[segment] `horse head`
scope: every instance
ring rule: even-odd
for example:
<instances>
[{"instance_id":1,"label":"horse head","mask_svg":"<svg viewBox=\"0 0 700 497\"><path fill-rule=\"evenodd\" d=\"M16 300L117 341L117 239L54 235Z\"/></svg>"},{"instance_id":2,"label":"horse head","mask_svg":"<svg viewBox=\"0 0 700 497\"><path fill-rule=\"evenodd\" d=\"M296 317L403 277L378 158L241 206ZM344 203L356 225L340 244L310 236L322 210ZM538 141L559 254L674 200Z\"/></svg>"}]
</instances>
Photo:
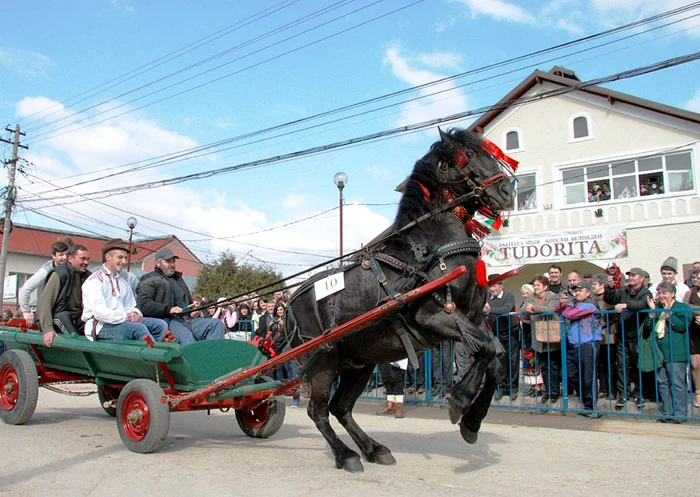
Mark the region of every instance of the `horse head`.
<instances>
[{"instance_id":1,"label":"horse head","mask_svg":"<svg viewBox=\"0 0 700 497\"><path fill-rule=\"evenodd\" d=\"M430 207L429 203L437 204L454 203L451 211L462 220L470 231L470 225L479 224L472 220L476 211L487 217L497 219L499 211L512 209L514 205L515 191L511 181L518 163L507 156L493 143L465 130L459 129L451 129L445 132L439 128L440 140L432 145L428 154L417 162L407 184L397 216L396 225L401 226L416 217L416 199L424 202L421 209L424 213ZM407 213L413 203L413 213Z\"/></svg>"},{"instance_id":2,"label":"horse head","mask_svg":"<svg viewBox=\"0 0 700 497\"><path fill-rule=\"evenodd\" d=\"M440 131L443 158L437 166L436 174L438 181L445 187L450 188L456 197L470 193L475 195L464 203L470 214L479 209L489 218L489 212L512 209L514 205L515 191L510 179L517 166L517 162L506 156L496 145L472 133L459 129L453 129L446 132Z\"/></svg>"}]
</instances>

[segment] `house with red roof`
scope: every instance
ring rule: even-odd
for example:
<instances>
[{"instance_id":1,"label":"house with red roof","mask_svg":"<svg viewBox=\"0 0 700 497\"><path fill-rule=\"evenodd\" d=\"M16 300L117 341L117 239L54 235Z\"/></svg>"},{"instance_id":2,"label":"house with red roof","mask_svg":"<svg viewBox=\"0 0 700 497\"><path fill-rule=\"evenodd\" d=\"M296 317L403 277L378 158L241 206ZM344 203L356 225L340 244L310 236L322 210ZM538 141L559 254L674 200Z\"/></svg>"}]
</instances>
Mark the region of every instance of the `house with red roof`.
<instances>
[{"instance_id":1,"label":"house with red roof","mask_svg":"<svg viewBox=\"0 0 700 497\"><path fill-rule=\"evenodd\" d=\"M58 240L70 245L81 244L87 248L91 257L90 270L97 268L101 265L101 249L108 238L48 228L41 228L18 224L14 224L10 233L8 243L8 256L5 276L17 275L17 296L21 287L50 257L50 246ZM204 263L175 235L168 236L138 239L132 242L131 271L140 276L154 269L156 251L164 247L170 247L179 258L177 267L192 290L196 284L196 279ZM18 296L5 298L3 308L15 311L17 307ZM5 234L0 232L0 242Z\"/></svg>"}]
</instances>

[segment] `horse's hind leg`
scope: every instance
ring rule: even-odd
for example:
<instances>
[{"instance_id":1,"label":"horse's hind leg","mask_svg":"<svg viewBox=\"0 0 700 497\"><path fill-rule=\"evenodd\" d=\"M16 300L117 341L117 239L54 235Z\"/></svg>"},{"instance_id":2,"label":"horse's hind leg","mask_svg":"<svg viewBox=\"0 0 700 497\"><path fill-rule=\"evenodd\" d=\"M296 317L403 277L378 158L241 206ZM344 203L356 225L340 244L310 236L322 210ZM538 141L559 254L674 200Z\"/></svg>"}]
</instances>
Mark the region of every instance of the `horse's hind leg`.
<instances>
[{"instance_id":1,"label":"horse's hind leg","mask_svg":"<svg viewBox=\"0 0 700 497\"><path fill-rule=\"evenodd\" d=\"M463 415L460 422L460 432L465 441L471 444L476 443L482 420L484 419L488 412L489 407L500 378L500 371L501 367L497 358L494 358L488 366L485 375L483 388Z\"/></svg>"},{"instance_id":2,"label":"horse's hind leg","mask_svg":"<svg viewBox=\"0 0 700 497\"><path fill-rule=\"evenodd\" d=\"M488 369L496 354L495 340L491 337L484 335L481 346L474 356L474 362L469 370L460 381L453 386L449 399L449 414L451 422L456 424L464 414L468 411L478 395Z\"/></svg>"},{"instance_id":3,"label":"horse's hind leg","mask_svg":"<svg viewBox=\"0 0 700 497\"><path fill-rule=\"evenodd\" d=\"M344 469L350 472L363 472L363 467L360 456L341 441L331 427L329 419L329 404L331 388L336 376L336 367L315 365L313 371L308 373L311 380L311 397L306 411L328 443L334 455L336 467Z\"/></svg>"},{"instance_id":4,"label":"horse's hind leg","mask_svg":"<svg viewBox=\"0 0 700 497\"><path fill-rule=\"evenodd\" d=\"M367 461L385 465L396 464L395 459L388 448L378 443L364 432L355 421L352 415L352 411L357 399L362 393L374 369L374 365L367 365L361 369L351 370L341 372L339 387L330 403L330 411L338 420L361 450Z\"/></svg>"}]
</instances>

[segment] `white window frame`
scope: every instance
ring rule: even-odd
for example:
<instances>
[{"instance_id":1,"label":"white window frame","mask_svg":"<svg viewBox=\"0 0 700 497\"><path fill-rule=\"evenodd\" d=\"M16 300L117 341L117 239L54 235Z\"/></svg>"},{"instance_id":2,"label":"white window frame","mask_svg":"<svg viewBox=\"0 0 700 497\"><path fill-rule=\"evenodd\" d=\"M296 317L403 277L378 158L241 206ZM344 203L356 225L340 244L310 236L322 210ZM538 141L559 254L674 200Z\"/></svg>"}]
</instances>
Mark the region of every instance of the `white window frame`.
<instances>
[{"instance_id":1,"label":"white window frame","mask_svg":"<svg viewBox=\"0 0 700 497\"><path fill-rule=\"evenodd\" d=\"M540 196L540 192L538 187L539 183L539 176L537 171L521 171L515 175L515 179L516 178L529 175L533 175L535 180L535 185L534 189L536 206L534 208L526 209L519 209L518 204L518 183L516 180L516 198L515 207L513 212L520 213L531 213L539 211L541 208Z\"/></svg>"},{"instance_id":2,"label":"white window frame","mask_svg":"<svg viewBox=\"0 0 700 497\"><path fill-rule=\"evenodd\" d=\"M523 139L523 135L522 131L518 128L509 128L504 131L502 139L502 150L507 153L519 152L524 150ZM519 147L516 149L507 149L507 135L512 132L516 132L518 136L518 143Z\"/></svg>"},{"instance_id":3,"label":"white window frame","mask_svg":"<svg viewBox=\"0 0 700 497\"><path fill-rule=\"evenodd\" d=\"M593 125L592 120L589 114L585 113L577 113L570 117L568 126L569 134L569 143L577 142L581 142L595 139L593 131ZM584 137L576 138L574 136L574 120L581 117L583 117L586 119L588 130L588 135Z\"/></svg>"},{"instance_id":4,"label":"white window frame","mask_svg":"<svg viewBox=\"0 0 700 497\"><path fill-rule=\"evenodd\" d=\"M558 190L557 197L562 209L597 205L599 202L588 202L588 182L596 181L587 177L582 181L586 200L582 202L566 203L566 186L563 180L563 172L575 169L585 169L589 167L602 166L607 163L609 169L612 165L627 162L637 162L643 159L658 157L662 157L662 166L660 170L663 180L664 193L649 195L640 195L639 188L639 177L651 173L644 171L640 172L635 164L635 172L629 175L634 177L637 190L634 196L625 198L615 198L615 192L613 183L614 177L610 168L607 177L600 180L609 182L611 193L611 199L599 203L602 205L633 201L639 201L651 199L669 198L691 194L694 194L700 190L700 186L697 181L696 161L695 156L697 151L692 148L685 149L654 153L648 153L629 157L604 160L581 164L558 167ZM691 166L691 177L693 181L693 189L670 192L666 191L670 186L669 171L666 167L666 156L689 153Z\"/></svg>"}]
</instances>

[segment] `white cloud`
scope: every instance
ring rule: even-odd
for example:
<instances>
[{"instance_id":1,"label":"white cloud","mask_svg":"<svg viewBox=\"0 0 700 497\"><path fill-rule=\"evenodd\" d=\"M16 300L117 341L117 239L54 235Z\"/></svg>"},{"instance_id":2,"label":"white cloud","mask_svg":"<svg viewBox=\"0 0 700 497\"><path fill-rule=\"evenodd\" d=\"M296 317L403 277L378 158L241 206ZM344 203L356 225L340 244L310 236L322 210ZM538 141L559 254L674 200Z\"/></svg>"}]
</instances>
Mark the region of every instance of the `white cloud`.
<instances>
[{"instance_id":1,"label":"white cloud","mask_svg":"<svg viewBox=\"0 0 700 497\"><path fill-rule=\"evenodd\" d=\"M683 104L683 107L688 110L693 112L700 113L700 88L698 88L692 98Z\"/></svg>"},{"instance_id":2,"label":"white cloud","mask_svg":"<svg viewBox=\"0 0 700 497\"><path fill-rule=\"evenodd\" d=\"M281 227L287 223L320 213L311 206L314 195L289 194L282 198L275 194L267 204L251 206L236 198L235 189L228 192L227 187L236 183L223 178L137 191L125 195L105 198L100 201L115 206L118 210L93 202L82 202L59 207L47 202L44 213L110 236L128 236L125 220L130 214L138 218L137 237L176 234L180 239L197 240L185 243L205 261L225 250L231 250L240 258L249 251L259 259L291 265L280 265L277 269L288 275L302 269L299 264L315 264L338 255L338 211L333 211L308 221ZM56 177L91 172L197 146L196 140L165 129L156 122L130 115L37 143L23 157L36 165L25 168L33 177L19 179L20 193L19 209L40 207L32 194L41 193L43 198L72 193L60 188L68 188L73 192L86 193L176 176L175 171L181 164L127 174L76 187L75 182L95 176L83 176L61 180ZM360 205L349 205L344 210L344 241L347 252L356 249L378 234L390 224L390 220ZM24 99L15 106L21 117L57 104L53 100L42 97ZM38 225L55 225L68 230L77 229L44 219ZM305 256L276 251L272 249L318 254L324 257ZM70 110L57 106L58 113L53 118L71 114ZM280 229L239 237L273 227ZM231 241L215 239L238 236ZM87 219L83 216L99 219L100 223ZM55 204L72 201L56 199ZM193 166L187 166L187 172L194 172ZM73 119L85 117L77 114Z\"/></svg>"},{"instance_id":3,"label":"white cloud","mask_svg":"<svg viewBox=\"0 0 700 497\"><path fill-rule=\"evenodd\" d=\"M50 69L55 65L51 59L39 53L27 50L16 49L0 48L0 67L11 73L27 79L33 79L48 78Z\"/></svg>"},{"instance_id":4,"label":"white cloud","mask_svg":"<svg viewBox=\"0 0 700 497\"><path fill-rule=\"evenodd\" d=\"M535 24L536 20L534 16L527 12L519 6L499 0L459 0L459 2L467 5L470 9L473 17L480 15L484 15L492 17L499 20L503 20L527 24Z\"/></svg>"},{"instance_id":5,"label":"white cloud","mask_svg":"<svg viewBox=\"0 0 700 497\"><path fill-rule=\"evenodd\" d=\"M110 121L81 129L37 143L47 143L48 149L68 156L72 165L77 166L80 172L94 172L105 168L138 160L190 148L196 146L196 142L188 137L164 129L155 122L127 115ZM26 97L16 105L17 117L24 118L41 111L48 110L41 115L53 114L47 120L53 121L66 117L56 126L64 126L85 117L45 97ZM36 130L35 137L42 138L39 134L51 130L51 126ZM76 125L83 126L90 123L89 120ZM60 134L72 128L56 131Z\"/></svg>"},{"instance_id":6,"label":"white cloud","mask_svg":"<svg viewBox=\"0 0 700 497\"><path fill-rule=\"evenodd\" d=\"M457 18L453 17L449 17L447 18L443 18L438 20L435 24L435 28L437 33L441 33L447 29L452 27L457 24Z\"/></svg>"},{"instance_id":7,"label":"white cloud","mask_svg":"<svg viewBox=\"0 0 700 497\"><path fill-rule=\"evenodd\" d=\"M365 172L369 174L370 176L386 181L390 180L393 176L391 170L386 167L373 166L365 168Z\"/></svg>"},{"instance_id":8,"label":"white cloud","mask_svg":"<svg viewBox=\"0 0 700 497\"><path fill-rule=\"evenodd\" d=\"M562 30L574 35L580 35L584 33L582 26L578 23L571 20L561 18L554 21L554 26L558 29Z\"/></svg>"},{"instance_id":9,"label":"white cloud","mask_svg":"<svg viewBox=\"0 0 700 497\"><path fill-rule=\"evenodd\" d=\"M135 8L127 1L121 0L109 0L109 2L112 6L114 10L120 13L125 14L132 14L135 12Z\"/></svg>"},{"instance_id":10,"label":"white cloud","mask_svg":"<svg viewBox=\"0 0 700 497\"><path fill-rule=\"evenodd\" d=\"M401 106L401 114L393 123L397 126L420 122L466 110L468 106L467 96L457 89L453 83L448 81L421 90L421 95L426 96L424 99ZM390 66L393 74L413 87L447 77L442 75L426 69L419 68L416 64L420 64L420 60L414 62L411 58L402 55L399 47L391 47L385 53L384 63Z\"/></svg>"},{"instance_id":11,"label":"white cloud","mask_svg":"<svg viewBox=\"0 0 700 497\"><path fill-rule=\"evenodd\" d=\"M662 0L658 1L640 0L591 0L592 14L593 20L604 26L614 26L626 23L680 7L688 4L687 0ZM693 18L676 24L670 29L677 30L679 27L684 28L698 27L698 22L697 18ZM700 29L691 29L686 31L687 35L693 37L700 37ZM678 20L680 16L671 19ZM686 13L681 16L687 16L689 13Z\"/></svg>"},{"instance_id":12,"label":"white cloud","mask_svg":"<svg viewBox=\"0 0 700 497\"><path fill-rule=\"evenodd\" d=\"M282 207L286 210L295 209L305 204L304 203L308 200L309 196L305 195L293 194L289 194L282 199Z\"/></svg>"},{"instance_id":13,"label":"white cloud","mask_svg":"<svg viewBox=\"0 0 700 497\"><path fill-rule=\"evenodd\" d=\"M448 52L434 52L430 53L423 53L418 55L417 58L420 62L429 67L434 68L439 68L455 70L460 70L463 59L463 55L458 53Z\"/></svg>"}]
</instances>

